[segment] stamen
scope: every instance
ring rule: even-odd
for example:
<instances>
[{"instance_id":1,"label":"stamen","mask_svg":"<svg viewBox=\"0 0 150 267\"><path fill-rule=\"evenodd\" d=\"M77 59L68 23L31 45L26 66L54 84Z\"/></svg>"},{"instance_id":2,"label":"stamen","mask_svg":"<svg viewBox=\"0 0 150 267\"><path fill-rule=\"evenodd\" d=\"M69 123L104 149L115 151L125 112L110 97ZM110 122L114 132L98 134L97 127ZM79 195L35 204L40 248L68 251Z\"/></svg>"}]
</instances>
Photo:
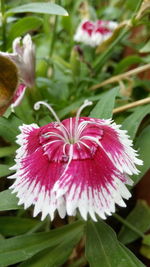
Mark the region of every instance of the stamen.
<instances>
[{"instance_id":1,"label":"stamen","mask_svg":"<svg viewBox=\"0 0 150 267\"><path fill-rule=\"evenodd\" d=\"M83 105L79 108L76 115L75 125L74 136L75 134L74 139L76 143L77 139L76 141L77 134L77 131L79 118L81 113L84 108L93 104L93 102L91 101L85 100Z\"/></svg>"},{"instance_id":2,"label":"stamen","mask_svg":"<svg viewBox=\"0 0 150 267\"><path fill-rule=\"evenodd\" d=\"M51 106L47 103L43 101L39 101L34 104L34 108L35 110L39 110L40 109L40 105L42 105L46 106L53 115L56 120L58 123L61 129L62 133L63 133L65 138L67 142L69 142L68 137L66 133L66 129L64 125L62 124L57 115Z\"/></svg>"}]
</instances>

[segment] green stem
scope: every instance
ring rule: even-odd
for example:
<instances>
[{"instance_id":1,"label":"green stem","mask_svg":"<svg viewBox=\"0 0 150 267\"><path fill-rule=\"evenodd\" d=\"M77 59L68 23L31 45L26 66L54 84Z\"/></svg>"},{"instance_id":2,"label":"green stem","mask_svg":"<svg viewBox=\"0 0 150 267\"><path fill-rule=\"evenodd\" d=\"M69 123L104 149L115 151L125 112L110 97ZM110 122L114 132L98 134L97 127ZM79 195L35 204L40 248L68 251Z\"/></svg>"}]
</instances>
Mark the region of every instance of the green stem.
<instances>
[{"instance_id":1,"label":"green stem","mask_svg":"<svg viewBox=\"0 0 150 267\"><path fill-rule=\"evenodd\" d=\"M2 33L3 43L2 50L5 51L6 49L6 24L5 9L5 0L1 0L1 8L2 22Z\"/></svg>"},{"instance_id":2,"label":"green stem","mask_svg":"<svg viewBox=\"0 0 150 267\"><path fill-rule=\"evenodd\" d=\"M8 156L12 154L16 151L17 147L15 146L10 146L8 147L1 147L0 150L0 158Z\"/></svg>"},{"instance_id":3,"label":"green stem","mask_svg":"<svg viewBox=\"0 0 150 267\"><path fill-rule=\"evenodd\" d=\"M116 46L123 38L128 32L129 31L129 27L125 27L127 28L123 29L119 36L118 36L114 42L112 42L112 43L106 51L101 54L101 55L95 63L94 66L95 64L94 68L95 66L95 74L99 73L100 69L102 68L106 61L107 60L108 60L111 55L113 50Z\"/></svg>"},{"instance_id":4,"label":"green stem","mask_svg":"<svg viewBox=\"0 0 150 267\"><path fill-rule=\"evenodd\" d=\"M56 39L56 33L58 21L58 16L55 16L55 20L53 29L51 41L50 48L50 57L52 57L53 52ZM57 4L60 5L61 4L61 0L56 1Z\"/></svg>"},{"instance_id":5,"label":"green stem","mask_svg":"<svg viewBox=\"0 0 150 267\"><path fill-rule=\"evenodd\" d=\"M141 231L136 228L126 220L122 218L122 217L117 214L113 214L113 218L114 217L123 224L135 233L142 238L146 237L145 236Z\"/></svg>"},{"instance_id":6,"label":"green stem","mask_svg":"<svg viewBox=\"0 0 150 267\"><path fill-rule=\"evenodd\" d=\"M50 56L51 58L53 53L54 47L56 36L56 32L58 20L58 16L55 16L55 20L53 30L51 41L50 48Z\"/></svg>"}]
</instances>

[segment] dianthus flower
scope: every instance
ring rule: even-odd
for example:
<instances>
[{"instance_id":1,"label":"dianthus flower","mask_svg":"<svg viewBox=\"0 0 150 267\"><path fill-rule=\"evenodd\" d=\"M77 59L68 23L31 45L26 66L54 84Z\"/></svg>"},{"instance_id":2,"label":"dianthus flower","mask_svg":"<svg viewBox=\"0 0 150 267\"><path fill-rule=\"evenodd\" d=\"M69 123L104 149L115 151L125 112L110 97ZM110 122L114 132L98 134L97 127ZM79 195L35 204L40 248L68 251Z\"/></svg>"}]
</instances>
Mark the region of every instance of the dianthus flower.
<instances>
[{"instance_id":1,"label":"dianthus flower","mask_svg":"<svg viewBox=\"0 0 150 267\"><path fill-rule=\"evenodd\" d=\"M77 29L76 34L75 32L74 40L78 42L82 42L90 46L94 47L99 45L104 41L108 39L112 35L113 31L117 28L118 24L118 23L113 21L109 21L99 20L95 22L88 20L83 20Z\"/></svg>"},{"instance_id":2,"label":"dianthus flower","mask_svg":"<svg viewBox=\"0 0 150 267\"><path fill-rule=\"evenodd\" d=\"M56 121L44 126L40 127L37 124L25 125L20 126L21 133L17 137L17 142L20 146L16 155L16 164L11 168L17 172L8 178L16 179L12 187L13 193L17 192L17 196L19 199L19 204L24 204L25 209L34 204L34 216L41 212L42 214L42 221L48 214L53 220L56 209L62 219L66 214L71 216L75 215L78 209L82 217L86 220L89 214L93 220L97 220L96 215L98 215L103 219L115 212L115 203L124 208L126 205L122 198L127 199L132 196L124 184L132 185L132 181L127 175L138 174L139 172L134 164L142 165L142 161L137 158L137 153L132 147L132 143L125 131L120 129L120 126L115 124L113 121L86 117L79 117L83 109L93 103L86 100L82 106L78 110L76 117L66 119L61 122L51 107L47 103L40 101L35 104L35 109L39 109L40 105L43 104L48 107L56 119Z\"/></svg>"},{"instance_id":3,"label":"dianthus flower","mask_svg":"<svg viewBox=\"0 0 150 267\"><path fill-rule=\"evenodd\" d=\"M20 78L20 82L14 93L12 107L19 105L24 95L26 88L28 87L30 88L34 86L35 76L35 48L32 42L31 36L28 33L21 41L21 37L17 37L13 42L13 53L1 52L0 53L2 56L6 56L7 57L14 62L18 70Z\"/></svg>"}]
</instances>

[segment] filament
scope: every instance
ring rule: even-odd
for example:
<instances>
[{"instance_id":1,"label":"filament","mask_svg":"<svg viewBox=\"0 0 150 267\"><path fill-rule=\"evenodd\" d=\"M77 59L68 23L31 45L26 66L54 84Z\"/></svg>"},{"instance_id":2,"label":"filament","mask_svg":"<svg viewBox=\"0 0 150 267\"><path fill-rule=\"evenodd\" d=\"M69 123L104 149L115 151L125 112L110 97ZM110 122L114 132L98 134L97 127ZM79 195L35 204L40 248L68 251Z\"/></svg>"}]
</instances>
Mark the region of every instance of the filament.
<instances>
[{"instance_id":1,"label":"filament","mask_svg":"<svg viewBox=\"0 0 150 267\"><path fill-rule=\"evenodd\" d=\"M35 110L39 110L40 109L40 105L43 105L47 107L54 117L58 123L67 142L69 141L68 138L68 137L66 133L66 129L64 125L63 125L55 112L51 106L47 103L43 101L39 101L34 104L34 108Z\"/></svg>"},{"instance_id":2,"label":"filament","mask_svg":"<svg viewBox=\"0 0 150 267\"><path fill-rule=\"evenodd\" d=\"M77 135L77 131L79 119L81 113L84 108L93 104L92 101L85 100L83 104L84 105L80 105L82 106L78 109L76 116L75 125L74 135L75 133L74 140L77 141L76 139Z\"/></svg>"}]
</instances>

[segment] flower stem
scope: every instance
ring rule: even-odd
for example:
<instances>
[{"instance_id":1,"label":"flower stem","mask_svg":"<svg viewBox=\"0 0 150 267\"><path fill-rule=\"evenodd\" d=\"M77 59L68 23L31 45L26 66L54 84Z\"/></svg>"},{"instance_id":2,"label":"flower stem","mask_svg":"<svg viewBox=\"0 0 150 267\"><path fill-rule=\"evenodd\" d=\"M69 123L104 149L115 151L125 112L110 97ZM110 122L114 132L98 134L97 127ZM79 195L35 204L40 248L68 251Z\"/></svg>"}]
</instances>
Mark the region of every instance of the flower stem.
<instances>
[{"instance_id":1,"label":"flower stem","mask_svg":"<svg viewBox=\"0 0 150 267\"><path fill-rule=\"evenodd\" d=\"M58 18L59 17L55 16L55 20L53 30L51 41L50 48L50 57L51 57L53 53L54 47L56 36L56 32L57 26Z\"/></svg>"},{"instance_id":2,"label":"flower stem","mask_svg":"<svg viewBox=\"0 0 150 267\"><path fill-rule=\"evenodd\" d=\"M150 103L150 97L147 97L147 98L133 102L129 104L124 105L120 107L113 109L113 114L115 114L121 112L122 112L131 108L132 108L146 104Z\"/></svg>"},{"instance_id":3,"label":"flower stem","mask_svg":"<svg viewBox=\"0 0 150 267\"><path fill-rule=\"evenodd\" d=\"M53 53L56 37L56 33L58 21L58 17L56 14L55 19L53 29L51 41L50 48L50 56L51 58ZM57 4L61 3L60 2L60 0L58 0L58 3Z\"/></svg>"},{"instance_id":4,"label":"flower stem","mask_svg":"<svg viewBox=\"0 0 150 267\"><path fill-rule=\"evenodd\" d=\"M145 236L141 231L136 228L126 220L122 218L122 217L117 214L113 214L114 219L115 218L127 227L139 236L139 237L144 238Z\"/></svg>"},{"instance_id":5,"label":"flower stem","mask_svg":"<svg viewBox=\"0 0 150 267\"><path fill-rule=\"evenodd\" d=\"M128 32L130 28L127 25L122 31L118 37L113 41L115 42L112 42L108 49L107 49L99 56L97 61L95 62L94 67L95 74L98 74L103 66L104 66L104 64L110 57L114 48L115 48L118 43L120 43L120 42Z\"/></svg>"},{"instance_id":6,"label":"flower stem","mask_svg":"<svg viewBox=\"0 0 150 267\"><path fill-rule=\"evenodd\" d=\"M150 63L147 64L143 66L138 67L132 70L126 72L122 74L117 75L108 79L103 82L93 86L88 89L92 90L95 90L109 84L114 83L119 83L121 80L126 79L133 75L140 73L148 69L150 69Z\"/></svg>"},{"instance_id":7,"label":"flower stem","mask_svg":"<svg viewBox=\"0 0 150 267\"><path fill-rule=\"evenodd\" d=\"M2 50L5 51L6 49L6 24L5 9L5 0L1 0L1 8L2 22L2 35L3 43Z\"/></svg>"}]
</instances>

